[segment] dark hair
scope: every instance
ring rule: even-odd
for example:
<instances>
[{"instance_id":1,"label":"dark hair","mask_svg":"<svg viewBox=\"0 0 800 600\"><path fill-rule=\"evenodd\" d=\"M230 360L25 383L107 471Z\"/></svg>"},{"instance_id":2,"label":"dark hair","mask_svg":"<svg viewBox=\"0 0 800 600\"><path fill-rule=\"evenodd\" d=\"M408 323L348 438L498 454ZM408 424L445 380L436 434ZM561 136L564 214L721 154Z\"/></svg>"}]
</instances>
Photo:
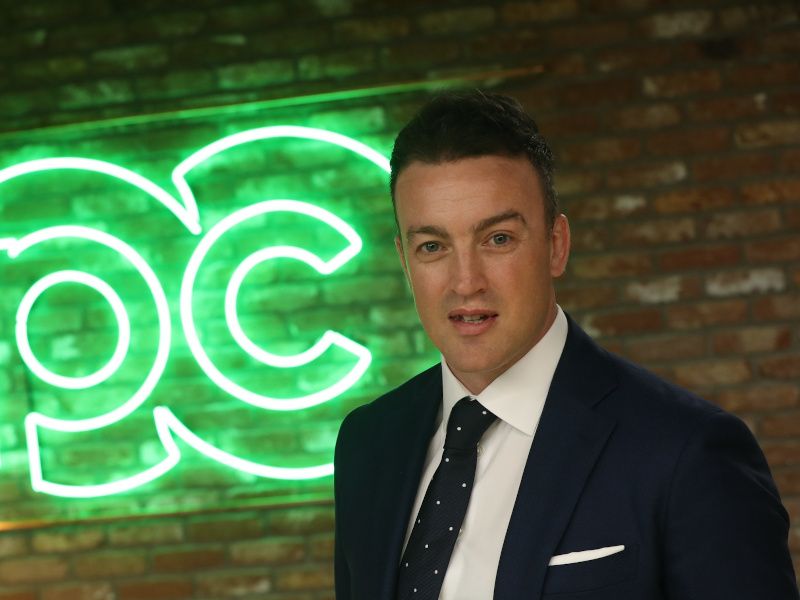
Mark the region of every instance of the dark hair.
<instances>
[{"instance_id":1,"label":"dark hair","mask_svg":"<svg viewBox=\"0 0 800 600\"><path fill-rule=\"evenodd\" d=\"M553 181L554 162L552 153L546 141L541 135L535 122L515 99L503 95L474 90L466 92L448 92L437 96L425 104L397 136L391 156L391 171L390 188L396 221L395 189L398 176L414 161L432 164L490 155L517 157L525 156L539 175L545 202L545 220L550 230L558 213L558 204Z\"/></svg>"}]
</instances>

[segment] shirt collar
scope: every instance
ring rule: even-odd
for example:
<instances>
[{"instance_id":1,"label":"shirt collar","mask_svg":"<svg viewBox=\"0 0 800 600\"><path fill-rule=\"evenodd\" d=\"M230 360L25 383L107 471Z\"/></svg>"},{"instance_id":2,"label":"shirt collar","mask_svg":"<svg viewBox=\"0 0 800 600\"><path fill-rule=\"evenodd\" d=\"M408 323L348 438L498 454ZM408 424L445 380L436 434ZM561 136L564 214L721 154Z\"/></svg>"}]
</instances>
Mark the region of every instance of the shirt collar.
<instances>
[{"instance_id":1,"label":"shirt collar","mask_svg":"<svg viewBox=\"0 0 800 600\"><path fill-rule=\"evenodd\" d=\"M457 401L465 396L470 396L476 399L500 419L526 435L533 436L537 427L551 382L566 341L568 326L567 320L561 308L557 305L557 314L554 322L539 342L506 371L494 380L478 395L471 394L453 374L442 356L443 409L442 414L442 423L447 423L450 412Z\"/></svg>"}]
</instances>

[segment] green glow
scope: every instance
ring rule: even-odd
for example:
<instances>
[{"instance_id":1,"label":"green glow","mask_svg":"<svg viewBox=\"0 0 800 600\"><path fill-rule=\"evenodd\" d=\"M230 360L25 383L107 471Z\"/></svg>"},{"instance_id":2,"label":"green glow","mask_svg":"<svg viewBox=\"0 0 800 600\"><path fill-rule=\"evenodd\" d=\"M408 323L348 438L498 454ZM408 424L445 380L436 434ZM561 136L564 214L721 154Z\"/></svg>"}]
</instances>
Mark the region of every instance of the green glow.
<instances>
[{"instance_id":1,"label":"green glow","mask_svg":"<svg viewBox=\"0 0 800 600\"><path fill-rule=\"evenodd\" d=\"M54 386L69 389L84 389L100 384L111 376L122 364L130 344L130 322L122 301L113 289L104 281L92 275L83 272L67 270L49 274L38 281L28 290L20 303L16 318L16 340L22 359L31 371L42 380ZM60 283L79 283L95 289L108 301L115 315L119 330L118 343L111 358L106 365L91 375L80 377L68 377L56 374L45 368L38 360L33 353L28 340L27 322L32 306L41 295L51 287Z\"/></svg>"},{"instance_id":2,"label":"green glow","mask_svg":"<svg viewBox=\"0 0 800 600\"><path fill-rule=\"evenodd\" d=\"M255 204L231 214L212 228L201 241L190 260L182 282L180 309L185 337L196 360L208 377L230 395L258 407L275 410L299 410L325 402L340 395L357 382L367 369L371 361L371 355L366 348L333 331L327 331L308 351L292 356L280 356L266 351L253 344L242 330L236 312L236 298L244 277L257 264L277 258L288 258L304 262L326 276L335 271L360 252L362 245L361 239L351 227L331 213L313 205L293 200L273 200ZM237 267L227 288L225 298L226 319L233 336L242 349L259 362L277 367L290 368L307 364L317 359L332 345L336 345L356 356L357 362L350 372L336 383L319 392L290 399L278 399L253 392L231 381L214 365L203 348L198 336L193 317L192 296L196 275L205 257L213 245L230 229L254 217L271 212L293 212L310 216L335 229L347 239L348 246L327 262L304 249L290 246L274 246L265 248L249 256Z\"/></svg>"},{"instance_id":3,"label":"green glow","mask_svg":"<svg viewBox=\"0 0 800 600\"><path fill-rule=\"evenodd\" d=\"M167 192L146 178L132 171L104 161L75 157L58 157L27 161L0 170L0 184L18 177L38 172L58 170L72 170L94 172L118 179L143 191L161 203L176 216L187 229L195 235L201 232L197 207L193 196L189 194L190 201L182 204Z\"/></svg>"},{"instance_id":4,"label":"green glow","mask_svg":"<svg viewBox=\"0 0 800 600\"><path fill-rule=\"evenodd\" d=\"M363 243L353 228L331 212L295 199L266 200L236 211L215 225L201 238L189 261L181 284L179 308L186 342L199 366L216 385L234 398L262 409L284 411L301 410L336 398L354 385L364 375L371 362L370 350L333 330L327 330L309 350L290 356L274 354L252 343L240 326L236 305L241 284L254 267L269 260L290 259L305 263L324 276L333 273L359 253ZM315 219L340 233L347 246L327 262L305 248L290 246L268 246L241 260L226 288L224 310L231 335L244 352L261 363L280 368L294 368L315 362L334 345L354 356L356 364L340 380L321 391L292 398L275 398L253 392L231 381L212 363L199 339L193 319L192 300L195 279L206 255L226 232L249 219L276 212L298 213ZM73 225L63 225L42 229L19 238L0 238L0 250L15 260L32 246L53 240L76 239L107 247L123 257L142 277L152 296L158 318L159 332L154 361L139 388L115 409L96 417L74 420L56 419L33 411L24 418L32 488L42 493L63 497L86 498L109 495L131 490L163 476L181 460L175 436L206 457L230 468L262 477L289 480L312 479L332 474L332 463L300 468L286 468L253 462L221 450L193 433L167 406L153 408L154 426L166 455L160 462L130 477L95 485L67 485L45 479L39 442L39 429L70 433L98 430L125 419L150 396L164 372L172 337L168 302L159 280L144 258L123 240L95 229ZM67 389L87 389L102 384L122 366L130 345L130 323L126 309L117 293L102 279L81 271L65 270L46 275L31 286L21 300L16 319L16 340L23 362L38 378L52 386ZM118 342L110 360L99 371L83 377L66 377L49 371L35 358L27 338L27 323L32 306L47 289L64 282L80 283L98 291L111 306L118 324ZM202 234L196 200L185 176L194 168L222 152L245 143L274 138L298 138L314 140L347 149L389 173L389 161L373 149L353 139L327 130L292 126L276 126L248 130L220 139L192 154L173 169L172 178L180 200L142 176L108 162L73 156L28 161L0 170L0 184L33 173L63 169L93 172L114 178L143 191L167 208L193 236Z\"/></svg>"}]
</instances>

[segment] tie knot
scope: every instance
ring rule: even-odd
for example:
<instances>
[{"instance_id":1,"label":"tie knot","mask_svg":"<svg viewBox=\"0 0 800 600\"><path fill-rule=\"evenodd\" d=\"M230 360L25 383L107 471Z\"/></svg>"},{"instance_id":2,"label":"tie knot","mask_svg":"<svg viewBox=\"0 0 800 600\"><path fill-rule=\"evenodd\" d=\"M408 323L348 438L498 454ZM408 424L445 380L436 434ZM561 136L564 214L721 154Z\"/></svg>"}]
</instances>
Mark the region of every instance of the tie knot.
<instances>
[{"instance_id":1,"label":"tie knot","mask_svg":"<svg viewBox=\"0 0 800 600\"><path fill-rule=\"evenodd\" d=\"M477 401L466 396L458 401L452 410L448 421L447 432L444 447L448 449L461 450L474 450L485 431L497 417Z\"/></svg>"}]
</instances>

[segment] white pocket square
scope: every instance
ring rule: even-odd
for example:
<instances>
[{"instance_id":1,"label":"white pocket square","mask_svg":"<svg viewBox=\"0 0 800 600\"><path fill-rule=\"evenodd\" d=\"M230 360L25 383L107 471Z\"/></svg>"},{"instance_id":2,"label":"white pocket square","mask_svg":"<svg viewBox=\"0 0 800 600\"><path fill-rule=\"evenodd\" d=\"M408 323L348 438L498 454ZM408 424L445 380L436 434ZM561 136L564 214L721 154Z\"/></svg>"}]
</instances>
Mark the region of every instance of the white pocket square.
<instances>
[{"instance_id":1,"label":"white pocket square","mask_svg":"<svg viewBox=\"0 0 800 600\"><path fill-rule=\"evenodd\" d=\"M594 560L602 558L621 552L625 549L625 545L618 545L590 550L574 552L553 556L549 562L549 566L565 565L570 564Z\"/></svg>"}]
</instances>

